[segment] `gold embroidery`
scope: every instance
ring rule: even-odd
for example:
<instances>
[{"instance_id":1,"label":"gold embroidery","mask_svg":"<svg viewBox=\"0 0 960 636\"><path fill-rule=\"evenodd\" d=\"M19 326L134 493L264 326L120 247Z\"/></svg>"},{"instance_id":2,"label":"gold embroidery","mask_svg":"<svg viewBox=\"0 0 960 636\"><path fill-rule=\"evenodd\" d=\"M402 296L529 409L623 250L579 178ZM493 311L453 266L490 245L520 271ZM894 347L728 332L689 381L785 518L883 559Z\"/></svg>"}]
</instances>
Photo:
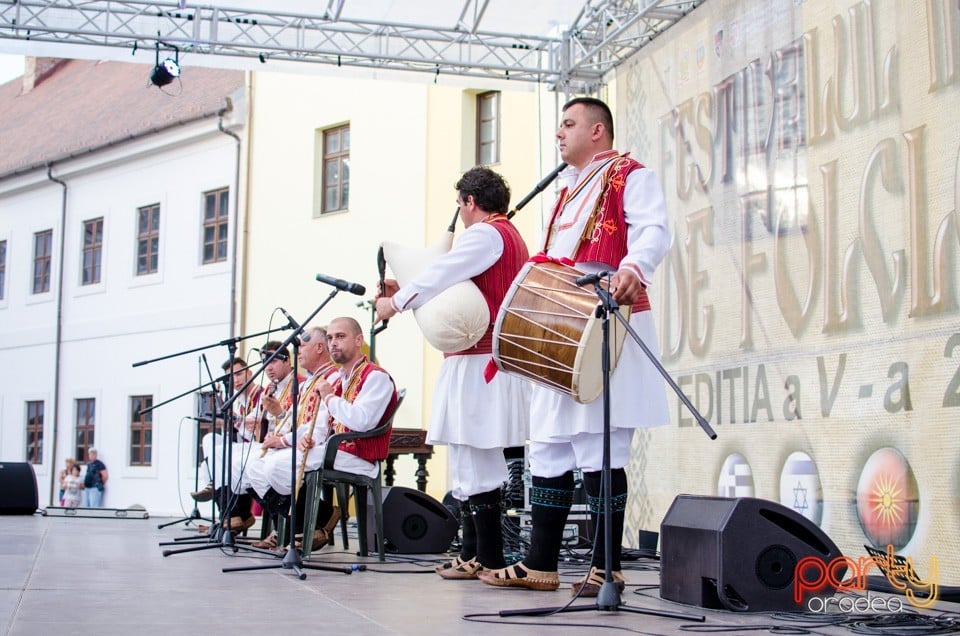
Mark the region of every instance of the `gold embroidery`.
<instances>
[{"instance_id":1,"label":"gold embroidery","mask_svg":"<svg viewBox=\"0 0 960 636\"><path fill-rule=\"evenodd\" d=\"M341 397L351 403L356 399L363 370L370 362L364 357L354 368L342 393ZM330 430L334 433L342 433L348 430L344 424L334 421L331 416L330 425ZM344 444L349 446L354 444L354 441L349 441ZM339 388L343 386L342 377L338 384Z\"/></svg>"},{"instance_id":2,"label":"gold embroidery","mask_svg":"<svg viewBox=\"0 0 960 636\"><path fill-rule=\"evenodd\" d=\"M601 186L601 192L593 209L588 219L578 242L578 246L589 240L590 243L599 243L601 236L601 231L605 231L608 235L612 235L619 229L614 220L604 218L604 211L606 207L606 200L612 190L618 191L625 187L626 179L626 173L622 173L622 168L628 163L627 155L623 155L616 158L604 174ZM578 247L574 254L580 251Z\"/></svg>"}]
</instances>

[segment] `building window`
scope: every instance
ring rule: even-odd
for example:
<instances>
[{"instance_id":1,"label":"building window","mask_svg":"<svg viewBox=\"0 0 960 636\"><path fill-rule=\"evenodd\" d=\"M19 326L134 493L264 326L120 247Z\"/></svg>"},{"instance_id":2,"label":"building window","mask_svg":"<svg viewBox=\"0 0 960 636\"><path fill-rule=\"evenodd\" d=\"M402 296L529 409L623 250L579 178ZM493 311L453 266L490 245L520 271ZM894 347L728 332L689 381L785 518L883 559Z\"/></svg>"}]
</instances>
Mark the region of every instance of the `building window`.
<instances>
[{"instance_id":1,"label":"building window","mask_svg":"<svg viewBox=\"0 0 960 636\"><path fill-rule=\"evenodd\" d=\"M103 218L94 219L84 222L83 245L82 251L83 255L82 276L81 285L98 284L101 279L102 248L103 232Z\"/></svg>"},{"instance_id":2,"label":"building window","mask_svg":"<svg viewBox=\"0 0 960 636\"><path fill-rule=\"evenodd\" d=\"M0 243L0 300L5 299L5 286L7 241L3 239Z\"/></svg>"},{"instance_id":3,"label":"building window","mask_svg":"<svg viewBox=\"0 0 960 636\"><path fill-rule=\"evenodd\" d=\"M322 213L347 210L349 205L349 172L350 150L350 125L346 125L323 131L323 157L322 182L323 186Z\"/></svg>"},{"instance_id":4,"label":"building window","mask_svg":"<svg viewBox=\"0 0 960 636\"><path fill-rule=\"evenodd\" d=\"M204 193L203 249L203 263L207 264L225 261L227 257L229 214L228 209L229 189L223 189Z\"/></svg>"},{"instance_id":5,"label":"building window","mask_svg":"<svg viewBox=\"0 0 960 636\"><path fill-rule=\"evenodd\" d=\"M152 411L141 413L144 409L152 408L153 402L153 396L131 396L131 411L130 420L131 424L130 447L130 466L150 466L152 459Z\"/></svg>"},{"instance_id":6,"label":"building window","mask_svg":"<svg viewBox=\"0 0 960 636\"><path fill-rule=\"evenodd\" d=\"M41 464L43 451L43 435L44 401L27 401L26 406L26 457L28 462L32 464Z\"/></svg>"},{"instance_id":7,"label":"building window","mask_svg":"<svg viewBox=\"0 0 960 636\"><path fill-rule=\"evenodd\" d=\"M500 93L496 91L480 93L477 97L477 165L491 165L499 163L500 151Z\"/></svg>"},{"instance_id":8,"label":"building window","mask_svg":"<svg viewBox=\"0 0 960 636\"><path fill-rule=\"evenodd\" d=\"M95 398L85 398L75 400L76 412L75 422L76 436L76 445L75 456L78 462L85 463L88 459L87 453L89 448L94 447L95 413Z\"/></svg>"},{"instance_id":9,"label":"building window","mask_svg":"<svg viewBox=\"0 0 960 636\"><path fill-rule=\"evenodd\" d=\"M138 208L137 217L137 269L135 273L139 276L158 272L158 258L160 211L159 203L148 206Z\"/></svg>"},{"instance_id":10,"label":"building window","mask_svg":"<svg viewBox=\"0 0 960 636\"><path fill-rule=\"evenodd\" d=\"M34 294L45 293L50 291L52 236L52 229L35 233L34 248L33 291Z\"/></svg>"}]
</instances>

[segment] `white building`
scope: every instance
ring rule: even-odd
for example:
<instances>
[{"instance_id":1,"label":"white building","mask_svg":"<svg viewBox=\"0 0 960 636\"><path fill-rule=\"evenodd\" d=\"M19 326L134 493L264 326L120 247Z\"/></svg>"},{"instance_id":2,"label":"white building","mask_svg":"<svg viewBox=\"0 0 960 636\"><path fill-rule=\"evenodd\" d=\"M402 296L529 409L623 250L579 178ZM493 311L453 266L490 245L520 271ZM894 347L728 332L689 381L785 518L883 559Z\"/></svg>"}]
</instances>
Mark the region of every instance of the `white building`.
<instances>
[{"instance_id":1,"label":"white building","mask_svg":"<svg viewBox=\"0 0 960 636\"><path fill-rule=\"evenodd\" d=\"M187 391L199 383L199 352L133 368L131 364L224 340L233 332L235 200L240 161L242 125L245 96L243 72L193 68L189 79L159 89L149 85L150 67L112 62L64 61L29 58L25 77L0 86L0 261L0 368L5 369L0 391L0 461L31 461L37 474L41 506L57 503L57 475L69 456L84 462L88 447L95 445L110 474L102 505L115 508L141 503L153 513L178 513L192 485L196 438L195 423L182 417L196 414L197 397L192 394L143 416L137 410ZM212 372L218 375L227 350L220 346L205 351Z\"/></svg>"}]
</instances>

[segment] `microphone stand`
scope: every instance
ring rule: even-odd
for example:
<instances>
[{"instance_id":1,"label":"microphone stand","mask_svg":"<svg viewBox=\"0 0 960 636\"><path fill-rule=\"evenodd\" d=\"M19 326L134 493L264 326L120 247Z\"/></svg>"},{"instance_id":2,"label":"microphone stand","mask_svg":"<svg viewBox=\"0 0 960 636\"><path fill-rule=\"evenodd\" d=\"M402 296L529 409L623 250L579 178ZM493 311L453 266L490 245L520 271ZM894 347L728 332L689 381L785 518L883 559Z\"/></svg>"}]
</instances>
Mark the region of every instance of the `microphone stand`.
<instances>
[{"instance_id":1,"label":"microphone stand","mask_svg":"<svg viewBox=\"0 0 960 636\"><path fill-rule=\"evenodd\" d=\"M609 317L611 313L626 327L628 332L698 421L710 439L716 439L716 433L682 392L646 345L618 310L619 306L597 276L594 280L595 291L600 301L596 310L596 317L601 318L602 348L601 357L603 413L603 448L601 474L605 541L604 562L605 578L594 604L526 609L501 610L498 616L539 616L565 612L596 611L619 611L701 622L705 622L705 616L672 611L628 606L622 602L619 588L613 579L613 531L609 516L612 509L610 397L610 378L611 370Z\"/></svg>"},{"instance_id":2,"label":"microphone stand","mask_svg":"<svg viewBox=\"0 0 960 636\"><path fill-rule=\"evenodd\" d=\"M269 363L276 357L278 352L285 350L287 346L292 344L294 351L291 383L291 493L288 535L288 547L280 564L276 564L222 568L222 572L230 572L275 569L291 569L301 581L307 579L303 568L352 574L352 567L341 567L325 566L303 563L302 550L295 547L296 506L297 456L297 427L299 392L298 369L298 355L300 343L299 337L305 326L338 294L339 288L334 288L323 302L301 323L295 327L292 333L263 363L260 369L251 377L240 391L244 389L259 375L264 371ZM225 407L230 406L239 392L226 402ZM261 552L275 556L274 552L263 550ZM303 542L313 539L304 535ZM254 548L249 548L254 551L261 551Z\"/></svg>"},{"instance_id":3,"label":"microphone stand","mask_svg":"<svg viewBox=\"0 0 960 636\"><path fill-rule=\"evenodd\" d=\"M207 536L199 538L193 537L185 537L180 539L189 542L203 541L205 545L175 550L165 550L161 553L165 556L201 550L228 547L234 551L238 549L234 541L234 533L223 527L225 510L221 509L219 517L215 514L210 515L215 519L219 519L218 523L212 523ZM227 346L229 360L235 359L238 343L247 339L270 334L271 329L243 336L225 339L218 342L154 358L133 363L133 368L219 346ZM233 418L226 415L228 406L237 398L235 394L227 404L222 407L220 414L222 420L224 447L222 451L224 458L221 473L225 475L220 485L231 483L230 466L232 446L229 442ZM207 386L215 384L217 380L213 380L143 410L140 413L148 412ZM220 377L225 380L228 392L233 390L232 383L232 372ZM216 476L215 461L216 453L214 451L211 473ZM175 542L159 542L160 546L179 544ZM283 330L290 328L289 325L277 328ZM211 511L216 509L211 501Z\"/></svg>"},{"instance_id":4,"label":"microphone stand","mask_svg":"<svg viewBox=\"0 0 960 636\"><path fill-rule=\"evenodd\" d=\"M200 449L199 442L201 438L201 423L208 422L212 424L213 420L202 418L203 413L199 409L202 402L198 402L198 416L193 418L195 422L198 456L194 465L194 491L196 492L199 488L199 472L202 453ZM169 526L183 523L188 526L195 520L201 520L213 524L213 517L209 519L204 518L199 511L198 506L198 502L194 499L193 509L187 516L179 519L158 525L157 528L162 529ZM198 362L198 383L202 383L202 374L199 363L206 358L201 358Z\"/></svg>"},{"instance_id":5,"label":"microphone stand","mask_svg":"<svg viewBox=\"0 0 960 636\"><path fill-rule=\"evenodd\" d=\"M140 411L140 414L146 413L193 393L200 391L204 388L211 387L221 380L226 381L225 375L209 382L202 383L191 389ZM194 513L189 517L211 522L211 531L207 535L211 535L216 524L214 522L217 518L217 513L214 506L215 502L211 499L211 508L210 519L199 517L193 517ZM198 443L201 438L200 424L204 422L211 422L216 428L216 412L213 411L213 419L195 418ZM175 545L181 541L197 542L198 538L194 535L174 538L174 543L162 542L158 545ZM198 487L199 459L195 471L195 491ZM216 458L214 453L211 464L210 472L215 475ZM183 519L176 521L158 525L158 529L183 521ZM194 511L199 515L197 508L197 502L194 502Z\"/></svg>"}]
</instances>

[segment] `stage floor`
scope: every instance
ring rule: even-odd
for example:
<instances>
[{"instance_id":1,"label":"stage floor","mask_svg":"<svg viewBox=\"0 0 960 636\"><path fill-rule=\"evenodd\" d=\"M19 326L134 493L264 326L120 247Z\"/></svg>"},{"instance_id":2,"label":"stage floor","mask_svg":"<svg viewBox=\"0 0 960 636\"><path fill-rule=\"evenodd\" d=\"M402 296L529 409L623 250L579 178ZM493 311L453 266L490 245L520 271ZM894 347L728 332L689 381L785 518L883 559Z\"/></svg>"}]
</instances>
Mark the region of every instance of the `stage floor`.
<instances>
[{"instance_id":1,"label":"stage floor","mask_svg":"<svg viewBox=\"0 0 960 636\"><path fill-rule=\"evenodd\" d=\"M446 581L432 572L441 555L397 555L380 564L375 558L361 559L336 547L327 547L309 561L319 565L367 564L368 569L350 574L308 570L306 580L300 580L289 570L223 573L221 568L277 562L268 557L236 555L216 549L164 557L158 543L188 534L184 525L158 530L166 518L131 519L43 517L39 516L0 516L0 635L66 634L117 635L187 634L314 633L357 636L369 634L475 634L479 636L602 633L680 634L703 630L733 634L803 626L815 634L852 634L851 625L826 624L823 616L795 615L797 621L786 621L784 616L708 610L667 602L659 598L657 561L641 560L624 564L630 584L622 598L632 607L706 616L706 622L691 629L692 621L623 612L581 612L534 618L500 618L499 610L563 605L570 598L569 586L586 568L572 563L562 574L562 589L549 593L491 587L476 581ZM960 606L940 602L927 616L951 616ZM870 614L866 620L882 619L883 614ZM902 629L878 633L905 633Z\"/></svg>"}]
</instances>

